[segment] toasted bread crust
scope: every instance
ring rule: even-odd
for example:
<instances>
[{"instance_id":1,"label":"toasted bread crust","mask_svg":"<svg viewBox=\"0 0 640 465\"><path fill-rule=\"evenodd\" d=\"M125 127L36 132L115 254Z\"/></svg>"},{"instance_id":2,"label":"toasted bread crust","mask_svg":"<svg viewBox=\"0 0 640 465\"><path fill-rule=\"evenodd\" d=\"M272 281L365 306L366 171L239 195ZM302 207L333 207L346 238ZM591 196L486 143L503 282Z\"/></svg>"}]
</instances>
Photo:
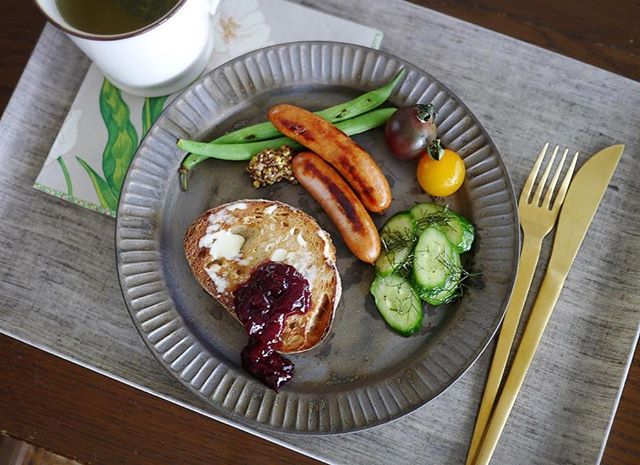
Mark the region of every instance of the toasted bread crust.
<instances>
[{"instance_id":1,"label":"toasted bread crust","mask_svg":"<svg viewBox=\"0 0 640 465\"><path fill-rule=\"evenodd\" d=\"M236 289L249 278L253 270L260 264L267 260L281 261L295 267L309 282L311 290L311 307L306 313L290 315L287 319L278 351L282 353L296 353L311 349L320 343L329 331L341 293L341 284L336 265L336 251L328 233L321 229L314 219L302 211L281 202L266 200L244 200L222 205L205 212L192 223L184 237L184 248L187 259L193 273L200 285L237 319L234 303ZM242 236L246 239L239 258L213 258L206 247L200 247L200 241L209 228L228 231Z\"/></svg>"}]
</instances>

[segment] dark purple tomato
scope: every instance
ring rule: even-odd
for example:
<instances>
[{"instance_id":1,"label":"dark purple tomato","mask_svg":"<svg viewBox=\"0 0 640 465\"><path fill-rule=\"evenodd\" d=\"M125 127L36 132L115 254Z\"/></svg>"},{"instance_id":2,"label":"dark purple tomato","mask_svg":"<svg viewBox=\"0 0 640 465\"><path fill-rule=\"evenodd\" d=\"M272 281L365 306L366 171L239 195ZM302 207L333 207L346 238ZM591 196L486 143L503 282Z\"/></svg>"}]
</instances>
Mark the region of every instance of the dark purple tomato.
<instances>
[{"instance_id":1,"label":"dark purple tomato","mask_svg":"<svg viewBox=\"0 0 640 465\"><path fill-rule=\"evenodd\" d=\"M411 106L401 107L393 114L387 123L385 129L385 137L387 145L396 158L403 159L416 159L425 153L426 147L436 139L437 134L437 130L435 122L435 111L432 104L416 104Z\"/></svg>"}]
</instances>

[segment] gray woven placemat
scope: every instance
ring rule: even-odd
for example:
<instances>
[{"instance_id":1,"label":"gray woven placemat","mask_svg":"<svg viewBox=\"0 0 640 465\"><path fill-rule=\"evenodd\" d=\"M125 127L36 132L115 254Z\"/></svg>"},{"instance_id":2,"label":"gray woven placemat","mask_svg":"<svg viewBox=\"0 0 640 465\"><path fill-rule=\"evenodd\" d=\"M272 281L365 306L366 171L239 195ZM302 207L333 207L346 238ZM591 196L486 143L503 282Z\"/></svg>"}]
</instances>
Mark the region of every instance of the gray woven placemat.
<instances>
[{"instance_id":1,"label":"gray woven placemat","mask_svg":"<svg viewBox=\"0 0 640 465\"><path fill-rule=\"evenodd\" d=\"M638 333L640 294L638 290L640 249L637 233L639 218L640 84L618 76L410 4L396 0L381 2L326 0L317 8L385 31L385 49L417 64L447 84L476 114L499 147L518 191L543 141L559 142L587 154L614 143L625 143L628 147L573 267L495 455L494 464L590 464L598 462ZM89 62L59 33L47 26L0 124L0 302L0 331L208 415L216 414L164 372L138 336L124 307L115 272L112 219L85 210L32 189L32 185ZM463 463L487 369L487 353L456 384L428 405L393 423L356 433L337 436L268 435L270 439L330 462L350 464ZM543 248L542 265L547 263L550 241ZM537 290L542 275L539 271L532 289Z\"/></svg>"}]
</instances>

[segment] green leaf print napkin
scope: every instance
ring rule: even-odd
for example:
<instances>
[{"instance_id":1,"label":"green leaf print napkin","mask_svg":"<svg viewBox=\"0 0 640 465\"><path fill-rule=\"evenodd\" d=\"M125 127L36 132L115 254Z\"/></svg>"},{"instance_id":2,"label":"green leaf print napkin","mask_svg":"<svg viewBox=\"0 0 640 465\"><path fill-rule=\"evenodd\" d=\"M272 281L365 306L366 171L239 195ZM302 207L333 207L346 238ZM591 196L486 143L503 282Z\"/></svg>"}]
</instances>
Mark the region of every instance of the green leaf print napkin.
<instances>
[{"instance_id":1,"label":"green leaf print napkin","mask_svg":"<svg viewBox=\"0 0 640 465\"><path fill-rule=\"evenodd\" d=\"M37 189L98 212L115 216L122 184L139 143L166 106L175 96L144 98L133 96L121 91L107 80L95 66L91 65L34 185ZM382 41L382 32L283 0L222 0L212 21L214 33L214 49L208 65L209 70L247 52L270 45L303 40L330 40L379 48Z\"/></svg>"}]
</instances>

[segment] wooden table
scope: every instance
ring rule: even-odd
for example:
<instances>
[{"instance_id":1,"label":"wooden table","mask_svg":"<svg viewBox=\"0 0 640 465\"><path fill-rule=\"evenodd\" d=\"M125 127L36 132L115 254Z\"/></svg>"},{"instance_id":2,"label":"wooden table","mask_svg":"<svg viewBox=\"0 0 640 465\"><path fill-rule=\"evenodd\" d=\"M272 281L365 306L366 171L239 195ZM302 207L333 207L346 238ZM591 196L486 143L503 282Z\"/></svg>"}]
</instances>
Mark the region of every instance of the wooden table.
<instances>
[{"instance_id":1,"label":"wooden table","mask_svg":"<svg viewBox=\"0 0 640 465\"><path fill-rule=\"evenodd\" d=\"M294 452L277 446L147 394L10 338L0 335L0 349L6 356L0 360L0 430L83 462L118 464L185 463L244 463L251 457L260 457L260 463L286 463L309 464L318 462ZM415 0L415 2L635 79L640 79L640 39L634 35L640 22L640 5L635 1L614 0L610 2L582 1L545 2L536 0L516 6L505 0L486 0L478 2L446 0ZM0 19L0 109L4 109L43 27L45 21L32 2L13 0ZM640 363L637 350L603 459L604 464L636 464L640 455ZM167 424L171 434L166 434Z\"/></svg>"}]
</instances>

